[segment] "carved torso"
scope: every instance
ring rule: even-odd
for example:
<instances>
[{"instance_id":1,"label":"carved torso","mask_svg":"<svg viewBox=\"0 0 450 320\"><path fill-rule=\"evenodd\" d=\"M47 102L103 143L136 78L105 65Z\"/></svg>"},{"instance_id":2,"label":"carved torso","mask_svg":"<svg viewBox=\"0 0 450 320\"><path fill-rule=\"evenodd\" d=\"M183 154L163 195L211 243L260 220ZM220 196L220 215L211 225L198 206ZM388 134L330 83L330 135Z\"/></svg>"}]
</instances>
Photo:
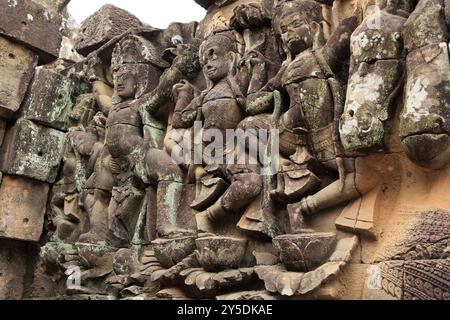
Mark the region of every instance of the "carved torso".
<instances>
[{"instance_id":1,"label":"carved torso","mask_svg":"<svg viewBox=\"0 0 450 320\"><path fill-rule=\"evenodd\" d=\"M297 58L285 69L282 79L282 83L290 98L290 109L297 108L302 111L302 123L292 124L298 127L302 126L312 130L323 128L333 121L334 113L333 97L324 73L317 60L314 54L310 49L295 57Z\"/></svg>"},{"instance_id":2,"label":"carved torso","mask_svg":"<svg viewBox=\"0 0 450 320\"><path fill-rule=\"evenodd\" d=\"M131 126L139 127L143 124L139 113L138 106L134 101L126 101L113 105L108 117L107 124L108 128L118 124L130 125Z\"/></svg>"},{"instance_id":3,"label":"carved torso","mask_svg":"<svg viewBox=\"0 0 450 320\"><path fill-rule=\"evenodd\" d=\"M137 104L128 101L113 106L111 111L108 117L107 124L106 145L113 158L119 158L127 155L142 141L141 124L142 123Z\"/></svg>"},{"instance_id":4,"label":"carved torso","mask_svg":"<svg viewBox=\"0 0 450 320\"><path fill-rule=\"evenodd\" d=\"M217 85L205 96L202 107L202 112L204 120L203 129L217 129L225 132L226 129L235 129L241 120L243 119L242 112L230 88L226 82L222 82Z\"/></svg>"}]
</instances>

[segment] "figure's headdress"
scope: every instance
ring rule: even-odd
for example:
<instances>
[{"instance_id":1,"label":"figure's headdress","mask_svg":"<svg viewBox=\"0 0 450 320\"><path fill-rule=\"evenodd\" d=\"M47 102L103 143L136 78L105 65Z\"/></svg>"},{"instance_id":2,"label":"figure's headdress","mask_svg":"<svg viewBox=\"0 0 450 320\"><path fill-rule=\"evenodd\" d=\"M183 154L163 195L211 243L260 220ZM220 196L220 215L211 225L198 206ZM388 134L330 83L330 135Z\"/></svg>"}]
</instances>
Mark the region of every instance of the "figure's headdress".
<instances>
[{"instance_id":1,"label":"figure's headdress","mask_svg":"<svg viewBox=\"0 0 450 320\"><path fill-rule=\"evenodd\" d=\"M136 95L135 98L139 98L150 90L150 85L155 81L155 77L159 75L155 70L162 70L168 66L167 62L163 60L156 46L146 39L137 35L128 35L118 42L113 51L111 63L113 73L120 72L126 72L131 74L136 77L137 81Z\"/></svg>"},{"instance_id":2,"label":"figure's headdress","mask_svg":"<svg viewBox=\"0 0 450 320\"><path fill-rule=\"evenodd\" d=\"M293 14L295 14L309 23L315 22L320 24L324 19L322 11L323 11L322 5L314 1L310 0L279 0L275 2L274 9L273 24L276 28L280 26L283 19Z\"/></svg>"}]
</instances>

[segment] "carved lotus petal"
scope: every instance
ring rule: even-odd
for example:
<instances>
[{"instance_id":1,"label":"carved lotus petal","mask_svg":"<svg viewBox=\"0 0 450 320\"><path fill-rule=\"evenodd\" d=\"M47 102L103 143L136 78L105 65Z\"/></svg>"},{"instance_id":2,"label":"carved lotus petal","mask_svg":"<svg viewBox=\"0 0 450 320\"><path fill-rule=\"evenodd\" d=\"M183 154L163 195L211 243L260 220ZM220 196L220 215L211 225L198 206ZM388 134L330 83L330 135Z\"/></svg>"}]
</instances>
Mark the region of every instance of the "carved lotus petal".
<instances>
[{"instance_id":1,"label":"carved lotus petal","mask_svg":"<svg viewBox=\"0 0 450 320\"><path fill-rule=\"evenodd\" d=\"M170 268L182 261L185 257L194 252L195 248L195 241L194 237L182 237L174 239L158 239L152 242L154 247L155 255L159 262L166 268Z\"/></svg>"},{"instance_id":2,"label":"carved lotus petal","mask_svg":"<svg viewBox=\"0 0 450 320\"><path fill-rule=\"evenodd\" d=\"M214 261L215 261L217 256L216 255L209 247L204 247L201 253L201 258L200 263L205 266L206 265L210 266L214 265Z\"/></svg>"},{"instance_id":3,"label":"carved lotus petal","mask_svg":"<svg viewBox=\"0 0 450 320\"><path fill-rule=\"evenodd\" d=\"M234 252L230 249L224 249L218 252L218 259L217 259L221 264L226 265L233 265L233 263L236 259L235 260L236 253Z\"/></svg>"},{"instance_id":4,"label":"carved lotus petal","mask_svg":"<svg viewBox=\"0 0 450 320\"><path fill-rule=\"evenodd\" d=\"M290 261L303 260L303 255L302 251L296 244L291 241L287 241L282 245L284 245L283 249L281 252L282 259L286 261Z\"/></svg>"},{"instance_id":5,"label":"carved lotus petal","mask_svg":"<svg viewBox=\"0 0 450 320\"><path fill-rule=\"evenodd\" d=\"M305 234L288 235L280 236L274 239L274 243L280 252L280 257L282 262L288 270L304 272L310 271L317 267L326 260L335 244L335 235L331 233L303 233Z\"/></svg>"},{"instance_id":6,"label":"carved lotus petal","mask_svg":"<svg viewBox=\"0 0 450 320\"><path fill-rule=\"evenodd\" d=\"M244 240L225 237L210 237L206 238L201 238L196 240L198 251L198 259L200 264L208 271L214 271L214 272L230 268L238 267L243 259L246 249L247 242Z\"/></svg>"},{"instance_id":7,"label":"carved lotus petal","mask_svg":"<svg viewBox=\"0 0 450 320\"><path fill-rule=\"evenodd\" d=\"M313 239L305 246L304 253L305 256L308 257L308 260L315 261L320 260L323 256L323 251L327 249L323 249L324 245L321 241L320 241L316 239Z\"/></svg>"}]
</instances>

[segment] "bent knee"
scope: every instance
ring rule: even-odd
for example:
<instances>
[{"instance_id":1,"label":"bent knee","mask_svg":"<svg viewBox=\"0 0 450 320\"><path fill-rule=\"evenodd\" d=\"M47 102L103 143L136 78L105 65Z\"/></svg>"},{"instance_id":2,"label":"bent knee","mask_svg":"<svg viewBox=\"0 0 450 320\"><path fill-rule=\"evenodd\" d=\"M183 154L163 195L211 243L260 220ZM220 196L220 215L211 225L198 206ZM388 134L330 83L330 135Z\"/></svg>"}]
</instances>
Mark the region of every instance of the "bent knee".
<instances>
[{"instance_id":1,"label":"bent knee","mask_svg":"<svg viewBox=\"0 0 450 320\"><path fill-rule=\"evenodd\" d=\"M162 150L156 149L150 149L146 156L146 169L150 179L157 181L182 181L182 172L180 168L171 158L169 154Z\"/></svg>"}]
</instances>

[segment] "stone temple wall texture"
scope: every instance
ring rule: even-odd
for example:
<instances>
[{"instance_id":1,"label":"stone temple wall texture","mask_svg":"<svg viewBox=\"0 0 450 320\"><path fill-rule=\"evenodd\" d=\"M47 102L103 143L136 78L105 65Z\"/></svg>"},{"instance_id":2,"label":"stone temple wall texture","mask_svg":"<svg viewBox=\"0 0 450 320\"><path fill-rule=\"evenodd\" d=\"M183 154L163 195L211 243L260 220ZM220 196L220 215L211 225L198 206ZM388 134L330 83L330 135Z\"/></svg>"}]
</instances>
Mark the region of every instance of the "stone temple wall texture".
<instances>
[{"instance_id":1,"label":"stone temple wall texture","mask_svg":"<svg viewBox=\"0 0 450 320\"><path fill-rule=\"evenodd\" d=\"M449 52L450 0L195 0L208 11L201 22L173 23L165 30L153 28L122 9L107 4L77 27L66 10L69 0L0 0L0 299L56 299L79 300L128 299L364 299L373 300L450 299L450 71ZM265 143L256 158L250 143L243 151L243 163L209 162L206 152L213 142L203 139L208 129L221 133L238 129L260 142L276 139L268 133L278 131L279 144ZM186 145L204 146L200 154L187 152L186 161L176 161L177 150ZM235 159L238 148L216 148L215 159ZM267 157L276 165L268 171Z\"/></svg>"}]
</instances>

